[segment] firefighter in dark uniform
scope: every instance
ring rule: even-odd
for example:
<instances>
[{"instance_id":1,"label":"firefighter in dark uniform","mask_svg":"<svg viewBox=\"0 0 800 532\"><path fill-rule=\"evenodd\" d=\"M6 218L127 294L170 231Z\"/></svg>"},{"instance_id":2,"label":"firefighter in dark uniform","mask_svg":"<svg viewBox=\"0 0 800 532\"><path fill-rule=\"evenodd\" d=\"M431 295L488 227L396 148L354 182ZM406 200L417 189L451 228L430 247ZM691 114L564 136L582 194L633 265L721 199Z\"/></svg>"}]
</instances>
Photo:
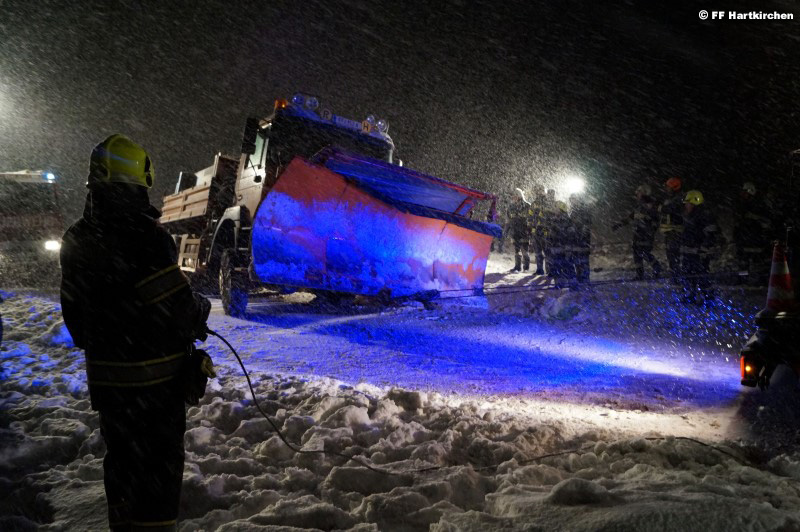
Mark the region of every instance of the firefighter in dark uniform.
<instances>
[{"instance_id":1,"label":"firefighter in dark uniform","mask_svg":"<svg viewBox=\"0 0 800 532\"><path fill-rule=\"evenodd\" d=\"M592 221L591 212L589 207L583 196L578 194L574 194L570 196L570 217L572 224L572 247L571 251L573 267L575 271L575 278L578 284L589 284L590 276L591 229Z\"/></svg>"},{"instance_id":2,"label":"firefighter in dark uniform","mask_svg":"<svg viewBox=\"0 0 800 532\"><path fill-rule=\"evenodd\" d=\"M549 252L549 273L556 287L565 287L574 279L574 269L571 262L571 249L574 233L566 202L556 200L549 227L547 244Z\"/></svg>"},{"instance_id":3,"label":"firefighter in dark uniform","mask_svg":"<svg viewBox=\"0 0 800 532\"><path fill-rule=\"evenodd\" d=\"M736 208L736 218L733 235L740 278L746 278L748 283L754 285L767 284L770 263L769 259L771 251L772 221L766 204L757 194L755 185L751 182L745 182L742 187L738 204Z\"/></svg>"},{"instance_id":4,"label":"firefighter in dark uniform","mask_svg":"<svg viewBox=\"0 0 800 532\"><path fill-rule=\"evenodd\" d=\"M637 281L644 279L644 260L647 260L651 267L654 278L660 277L661 265L652 253L655 235L658 228L658 212L656 204L651 195L651 188L647 184L638 186L635 192L635 197L637 201L637 207L627 217L612 225L612 231L633 222L632 249Z\"/></svg>"},{"instance_id":5,"label":"firefighter in dark uniform","mask_svg":"<svg viewBox=\"0 0 800 532\"><path fill-rule=\"evenodd\" d=\"M547 232L546 225L546 216L547 200L545 194L545 188L541 185L534 186L534 195L531 207L530 225L531 235L531 243L535 257L536 263L536 275L544 275L545 271L546 241Z\"/></svg>"},{"instance_id":6,"label":"firefighter in dark uniform","mask_svg":"<svg viewBox=\"0 0 800 532\"><path fill-rule=\"evenodd\" d=\"M530 232L529 227L530 205L526 200L524 193L521 189L517 188L513 201L508 210L507 218L509 230L513 241L515 256L515 265L512 271L528 270L530 265L529 248L529 244Z\"/></svg>"},{"instance_id":7,"label":"firefighter in dark uniform","mask_svg":"<svg viewBox=\"0 0 800 532\"><path fill-rule=\"evenodd\" d=\"M681 248L681 260L684 289L683 302L696 304L700 303L709 306L714 304L714 294L709 276L709 265L712 248L718 245L720 236L714 215L705 204L704 198L701 192L697 190L689 190L684 199L685 209ZM698 293L703 297L702 301L698 301L696 297Z\"/></svg>"},{"instance_id":8,"label":"firefighter in dark uniform","mask_svg":"<svg viewBox=\"0 0 800 532\"><path fill-rule=\"evenodd\" d=\"M683 214L684 210L681 178L673 177L664 182L668 197L660 205L660 223L659 230L663 235L667 262L672 282L678 283L680 275L680 254L681 236L683 229Z\"/></svg>"},{"instance_id":9,"label":"firefighter in dark uniform","mask_svg":"<svg viewBox=\"0 0 800 532\"><path fill-rule=\"evenodd\" d=\"M491 213L487 217L487 222L496 224L496 225L500 226L503 231L500 237L493 238L490 247L490 252L497 252L502 254L503 252L505 237L505 220L503 214L498 211L493 219Z\"/></svg>"},{"instance_id":10,"label":"firefighter in dark uniform","mask_svg":"<svg viewBox=\"0 0 800 532\"><path fill-rule=\"evenodd\" d=\"M101 433L105 441L104 476L110 530L176 530L184 459L185 407L184 403L185 369L194 339L203 335L211 303L193 292L177 264L177 251L171 236L158 225L159 212L149 204L148 189L153 185L153 168L149 157L141 147L123 135L112 135L95 147L91 155L87 186L89 191L83 216L66 231L61 250L62 283L61 294L63 317L76 345L85 351L88 385L92 408L98 411ZM201 363L207 375L214 374L209 358Z\"/></svg>"}]
</instances>

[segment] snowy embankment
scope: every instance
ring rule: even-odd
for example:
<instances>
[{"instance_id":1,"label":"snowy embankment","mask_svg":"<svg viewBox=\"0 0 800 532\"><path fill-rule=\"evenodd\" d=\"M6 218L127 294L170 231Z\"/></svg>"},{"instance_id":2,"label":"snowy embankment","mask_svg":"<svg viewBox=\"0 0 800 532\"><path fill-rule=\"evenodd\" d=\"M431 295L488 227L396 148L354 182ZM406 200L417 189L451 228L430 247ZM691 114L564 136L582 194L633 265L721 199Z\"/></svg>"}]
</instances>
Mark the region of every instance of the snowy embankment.
<instances>
[{"instance_id":1,"label":"snowy embankment","mask_svg":"<svg viewBox=\"0 0 800 532\"><path fill-rule=\"evenodd\" d=\"M669 287L639 283L576 294L530 289L542 280L518 274L502 275L499 266L489 273L491 283L521 287L519 292L488 297L489 310L444 304L432 311L415 305L383 310L363 306L343 315L298 298L252 304L247 321L226 318L215 308L209 324L232 342L247 363L261 404L293 443L307 450L324 450L356 455L386 472L376 472L334 455L296 454L283 444L257 410L234 358L214 339L206 344L220 370L199 407L188 409L187 452L180 529L185 530L685 530L800 530L800 463L796 387L745 394L739 389L735 356L754 306L725 303L711 313L671 306ZM0 401L0 530L102 530L105 526L102 469L103 442L86 394L82 355L65 332L57 303L45 296L5 293L0 309L5 324Z\"/></svg>"}]
</instances>

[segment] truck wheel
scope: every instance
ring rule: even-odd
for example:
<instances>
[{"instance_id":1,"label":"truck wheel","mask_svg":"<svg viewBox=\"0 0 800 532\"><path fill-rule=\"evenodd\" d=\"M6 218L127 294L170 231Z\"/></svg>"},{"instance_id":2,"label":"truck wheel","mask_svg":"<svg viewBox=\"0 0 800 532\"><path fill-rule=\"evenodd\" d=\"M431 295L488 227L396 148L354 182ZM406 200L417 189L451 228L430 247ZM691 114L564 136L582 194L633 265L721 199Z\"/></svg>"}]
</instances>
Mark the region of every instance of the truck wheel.
<instances>
[{"instance_id":1,"label":"truck wheel","mask_svg":"<svg viewBox=\"0 0 800 532\"><path fill-rule=\"evenodd\" d=\"M246 274L235 269L238 266L236 249L227 249L223 251L220 262L219 277L219 286L222 305L225 314L235 317L240 317L244 316L248 300L248 294L249 280Z\"/></svg>"}]
</instances>

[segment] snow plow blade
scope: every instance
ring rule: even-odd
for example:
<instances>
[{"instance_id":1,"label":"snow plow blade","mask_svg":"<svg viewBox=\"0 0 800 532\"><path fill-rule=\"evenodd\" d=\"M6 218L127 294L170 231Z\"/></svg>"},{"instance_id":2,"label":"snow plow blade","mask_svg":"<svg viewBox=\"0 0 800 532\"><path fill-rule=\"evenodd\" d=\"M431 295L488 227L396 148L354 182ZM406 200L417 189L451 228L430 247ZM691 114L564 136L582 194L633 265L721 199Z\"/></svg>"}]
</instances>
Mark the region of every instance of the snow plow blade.
<instances>
[{"instance_id":1,"label":"snow plow blade","mask_svg":"<svg viewBox=\"0 0 800 532\"><path fill-rule=\"evenodd\" d=\"M295 157L261 203L254 218L252 234L252 277L266 284L397 298L438 291L444 295L481 293L491 241L502 234L498 225L473 220L467 217L478 201L490 201L493 214L496 200L493 196L381 161L329 148L308 161Z\"/></svg>"}]
</instances>

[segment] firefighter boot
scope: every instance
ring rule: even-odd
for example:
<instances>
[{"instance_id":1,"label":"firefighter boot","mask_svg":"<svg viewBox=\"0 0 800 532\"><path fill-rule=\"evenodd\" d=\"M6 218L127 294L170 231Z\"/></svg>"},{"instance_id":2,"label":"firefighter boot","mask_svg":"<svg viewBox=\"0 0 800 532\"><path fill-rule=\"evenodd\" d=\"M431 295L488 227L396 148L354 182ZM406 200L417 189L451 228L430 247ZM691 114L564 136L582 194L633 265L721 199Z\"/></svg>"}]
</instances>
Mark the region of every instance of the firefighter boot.
<instances>
[{"instance_id":1,"label":"firefighter boot","mask_svg":"<svg viewBox=\"0 0 800 532\"><path fill-rule=\"evenodd\" d=\"M519 272L521 269L521 257L518 253L515 256L515 265L512 271Z\"/></svg>"},{"instance_id":2,"label":"firefighter boot","mask_svg":"<svg viewBox=\"0 0 800 532\"><path fill-rule=\"evenodd\" d=\"M544 264L543 257L539 256L537 256L537 268L535 274L538 275L543 275L544 273Z\"/></svg>"},{"instance_id":3,"label":"firefighter boot","mask_svg":"<svg viewBox=\"0 0 800 532\"><path fill-rule=\"evenodd\" d=\"M653 276L654 280L660 277L662 272L662 268L660 263L658 261L654 261L652 264Z\"/></svg>"},{"instance_id":4,"label":"firefighter boot","mask_svg":"<svg viewBox=\"0 0 800 532\"><path fill-rule=\"evenodd\" d=\"M524 255L523 258L523 263L522 268L523 266L523 271L528 271L530 266L530 258L528 255Z\"/></svg>"}]
</instances>

